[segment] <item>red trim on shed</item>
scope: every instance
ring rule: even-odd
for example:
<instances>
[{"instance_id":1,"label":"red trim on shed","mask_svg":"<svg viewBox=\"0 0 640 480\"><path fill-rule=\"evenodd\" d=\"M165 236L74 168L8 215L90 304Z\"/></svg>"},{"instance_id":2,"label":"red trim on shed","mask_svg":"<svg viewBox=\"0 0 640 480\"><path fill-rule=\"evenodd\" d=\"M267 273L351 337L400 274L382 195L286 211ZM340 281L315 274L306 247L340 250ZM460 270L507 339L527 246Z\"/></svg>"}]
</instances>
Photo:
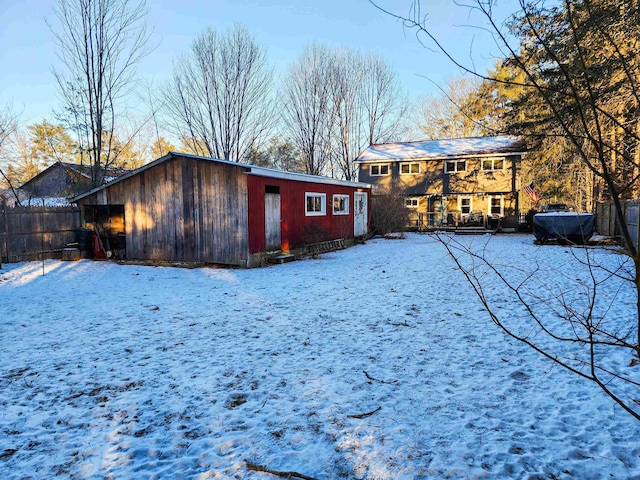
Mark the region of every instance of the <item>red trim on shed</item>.
<instances>
[{"instance_id":1,"label":"red trim on shed","mask_svg":"<svg viewBox=\"0 0 640 480\"><path fill-rule=\"evenodd\" d=\"M266 250L265 214L265 194L267 186L279 188L281 207L281 240L282 250L286 251L309 244L341 238L350 238L354 236L354 192L367 192L367 202L370 206L370 189L330 184L298 181L253 175L248 175L248 196L249 250L252 255ZM305 192L326 193L326 214L321 216L306 216ZM349 213L345 215L334 215L332 207L333 203L333 195L349 195Z\"/></svg>"}]
</instances>

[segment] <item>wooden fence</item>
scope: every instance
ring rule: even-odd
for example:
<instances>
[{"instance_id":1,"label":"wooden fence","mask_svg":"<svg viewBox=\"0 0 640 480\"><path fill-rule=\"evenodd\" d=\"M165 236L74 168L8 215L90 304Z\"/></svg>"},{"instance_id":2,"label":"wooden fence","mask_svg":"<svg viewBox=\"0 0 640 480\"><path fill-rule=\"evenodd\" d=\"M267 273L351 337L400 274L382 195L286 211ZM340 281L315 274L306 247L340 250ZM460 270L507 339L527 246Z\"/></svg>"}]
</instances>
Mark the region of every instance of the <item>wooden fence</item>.
<instances>
[{"instance_id":1,"label":"wooden fence","mask_svg":"<svg viewBox=\"0 0 640 480\"><path fill-rule=\"evenodd\" d=\"M78 207L73 206L61 207L12 207L0 206L0 262L9 263L47 258L59 258L63 249L67 244L77 241L78 231L81 227L81 219Z\"/></svg>"},{"instance_id":2,"label":"wooden fence","mask_svg":"<svg viewBox=\"0 0 640 480\"><path fill-rule=\"evenodd\" d=\"M621 230L615 214L615 208L613 202L601 202L596 205L596 229L599 234L610 237L619 239L621 236ZM626 221L633 242L636 248L639 248L640 232L640 200L629 200L623 203L623 208Z\"/></svg>"}]
</instances>

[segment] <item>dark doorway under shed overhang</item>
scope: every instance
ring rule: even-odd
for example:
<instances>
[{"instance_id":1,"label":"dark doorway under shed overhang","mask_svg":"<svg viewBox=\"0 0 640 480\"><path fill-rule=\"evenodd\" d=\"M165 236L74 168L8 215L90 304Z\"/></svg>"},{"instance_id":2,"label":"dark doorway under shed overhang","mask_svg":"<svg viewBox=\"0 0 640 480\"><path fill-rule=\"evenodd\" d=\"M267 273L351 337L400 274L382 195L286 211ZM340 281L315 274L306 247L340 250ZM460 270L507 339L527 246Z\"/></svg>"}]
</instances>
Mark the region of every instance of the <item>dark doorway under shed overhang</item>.
<instances>
[{"instance_id":1,"label":"dark doorway under shed overhang","mask_svg":"<svg viewBox=\"0 0 640 480\"><path fill-rule=\"evenodd\" d=\"M122 259L126 258L126 246L125 223L124 205L83 205L83 220L87 228L93 231L99 239L99 246L94 246L94 253L96 248L102 249L106 258L115 259Z\"/></svg>"}]
</instances>

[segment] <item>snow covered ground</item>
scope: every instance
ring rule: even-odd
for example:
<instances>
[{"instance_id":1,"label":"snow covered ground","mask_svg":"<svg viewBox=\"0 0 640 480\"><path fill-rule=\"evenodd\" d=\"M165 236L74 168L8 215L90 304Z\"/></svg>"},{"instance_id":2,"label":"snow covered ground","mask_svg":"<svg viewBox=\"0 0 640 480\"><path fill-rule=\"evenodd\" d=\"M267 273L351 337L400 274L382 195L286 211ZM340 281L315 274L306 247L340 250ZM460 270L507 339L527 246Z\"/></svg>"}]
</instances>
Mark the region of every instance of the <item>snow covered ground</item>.
<instances>
[{"instance_id":1,"label":"snow covered ground","mask_svg":"<svg viewBox=\"0 0 640 480\"><path fill-rule=\"evenodd\" d=\"M123 266L106 262L45 262L37 262L3 265L0 275L0 478L208 478L267 479L276 477L247 469L247 461L276 471L295 471L318 479L511 478L640 478L640 423L612 403L594 385L552 364L530 349L510 339L494 326L440 243L433 236L413 234L404 240L376 240L319 258L255 270L193 269ZM554 246L535 247L531 234L491 237L492 254L507 264L541 262L580 276L569 248ZM634 292L622 284L621 299L608 313L615 319L633 318ZM504 290L495 290L507 315L520 315ZM620 262L621 256L604 251L602 261ZM470 242L486 242L488 237L474 237Z\"/></svg>"}]
</instances>

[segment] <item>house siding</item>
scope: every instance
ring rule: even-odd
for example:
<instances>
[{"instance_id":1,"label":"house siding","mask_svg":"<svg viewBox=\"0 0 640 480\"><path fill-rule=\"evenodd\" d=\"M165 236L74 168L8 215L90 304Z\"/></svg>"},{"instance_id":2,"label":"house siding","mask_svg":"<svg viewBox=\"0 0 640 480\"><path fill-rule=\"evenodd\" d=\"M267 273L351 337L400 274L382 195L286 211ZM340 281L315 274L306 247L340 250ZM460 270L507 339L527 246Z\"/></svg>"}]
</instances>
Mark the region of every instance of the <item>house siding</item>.
<instances>
[{"instance_id":1,"label":"house siding","mask_svg":"<svg viewBox=\"0 0 640 480\"><path fill-rule=\"evenodd\" d=\"M400 174L400 163L407 163L404 160L389 162L391 174L382 176L370 175L370 168L372 164L364 163L360 165L359 176L359 181L373 184L382 192L395 188L401 189L405 195L438 194L445 195L495 192L507 193L515 190L514 180L520 156L506 156L505 169L489 172L483 171L481 167L482 157L467 158L467 168L465 172L445 172L445 160L412 160L411 163L419 163L421 174Z\"/></svg>"},{"instance_id":2,"label":"house siding","mask_svg":"<svg viewBox=\"0 0 640 480\"><path fill-rule=\"evenodd\" d=\"M459 197L470 197L472 202L471 211L482 216L482 223L489 224L488 219L493 217L491 223L495 223L496 215L492 215L490 201L493 196L501 197L502 207L499 224L504 227L518 227L519 211L518 177L521 159L521 153L506 152L476 153L459 156L441 156L437 158L426 157L375 159L364 160L359 162L359 181L374 184L374 195L383 195L393 192L412 199L418 204L411 207L409 212L410 226L418 228L465 223L470 215L460 212ZM483 160L504 158L503 169L485 171L482 167ZM450 161L466 161L466 171L445 171L445 164ZM400 166L404 163L419 164L419 173L400 174ZM371 175L372 165L389 165L389 175Z\"/></svg>"}]
</instances>

